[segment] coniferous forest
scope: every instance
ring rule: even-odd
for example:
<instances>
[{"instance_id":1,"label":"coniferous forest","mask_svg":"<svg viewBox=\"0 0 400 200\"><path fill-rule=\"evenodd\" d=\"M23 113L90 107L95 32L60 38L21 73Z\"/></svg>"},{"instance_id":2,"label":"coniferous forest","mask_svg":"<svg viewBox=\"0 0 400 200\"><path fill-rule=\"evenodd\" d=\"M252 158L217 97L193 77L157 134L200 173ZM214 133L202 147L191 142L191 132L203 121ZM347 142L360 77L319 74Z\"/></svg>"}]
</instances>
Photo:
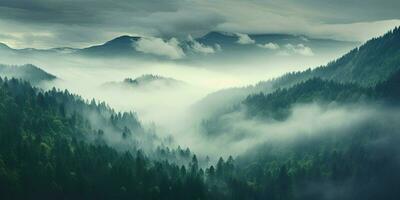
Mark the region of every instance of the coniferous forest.
<instances>
[{"instance_id":1,"label":"coniferous forest","mask_svg":"<svg viewBox=\"0 0 400 200\"><path fill-rule=\"evenodd\" d=\"M369 28L382 22L345 23L330 27L329 23L323 24L328 32L323 34L311 28L280 29L276 32L261 28L274 24L257 25L256 32L249 29L253 23L232 20L224 6L212 8L198 2L152 3L139 1L112 3L102 0L96 3L83 2L78 8L71 0L61 4L45 0L38 0L27 4L0 2L0 27L7 22L10 28L17 27L15 32L5 31L0 38L0 199L8 200L31 199L113 199L218 200L224 199L247 200L329 200L333 199L354 200L397 200L400 196L400 50L400 26L391 26L365 41L350 40L373 33L364 31L363 26ZM277 5L258 2L239 3L229 2L231 9L245 10L244 19L253 19L249 13L281 23L283 19L261 13L273 7L279 13L290 5L317 19L337 20L327 10L344 6L354 10L344 20L360 20L366 15L356 13L356 7L351 3L338 2L329 8L307 3L301 6L293 2ZM133 34L120 36L99 45L72 46L90 38L97 40L105 35L121 33ZM387 8L384 0L379 8L385 10L389 22L397 25L397 9ZM182 12L182 7L198 16L196 20L174 15ZM227 15L207 18L213 8ZM105 34L85 36L88 27ZM326 13L324 18L308 10L317 8ZM64 47L56 35L70 42L72 47ZM354 29L346 40L346 28ZM48 28L48 32L43 32L35 26ZM125 17L120 24L113 19ZM84 38L73 40L75 33ZM168 28L154 22L166 22ZM27 43L34 47L16 47ZM192 4L198 6L197 10L187 7ZM62 28L73 24L74 30ZM22 29L19 24L25 24L28 29ZM28 37L26 30L34 30ZM126 27L132 26L139 34ZM288 24L294 18L285 18ZM40 48L45 43L50 48ZM178 32L187 36L178 37Z\"/></svg>"}]
</instances>

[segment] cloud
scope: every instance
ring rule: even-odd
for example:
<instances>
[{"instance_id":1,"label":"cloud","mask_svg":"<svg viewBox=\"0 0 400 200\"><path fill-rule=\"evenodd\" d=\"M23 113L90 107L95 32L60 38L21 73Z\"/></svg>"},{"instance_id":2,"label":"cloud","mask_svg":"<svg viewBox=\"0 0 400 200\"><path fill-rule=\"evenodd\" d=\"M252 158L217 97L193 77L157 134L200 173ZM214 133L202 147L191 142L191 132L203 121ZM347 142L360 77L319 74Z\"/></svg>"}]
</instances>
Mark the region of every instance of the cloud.
<instances>
[{"instance_id":1,"label":"cloud","mask_svg":"<svg viewBox=\"0 0 400 200\"><path fill-rule=\"evenodd\" d=\"M192 49L197 52L208 54L213 53L215 53L215 51L213 47L204 45L198 42L194 42L192 46Z\"/></svg>"},{"instance_id":2,"label":"cloud","mask_svg":"<svg viewBox=\"0 0 400 200\"><path fill-rule=\"evenodd\" d=\"M216 51L222 51L222 48L220 44L216 43L215 46Z\"/></svg>"},{"instance_id":3,"label":"cloud","mask_svg":"<svg viewBox=\"0 0 400 200\"><path fill-rule=\"evenodd\" d=\"M211 54L216 52L216 48L215 50L212 46L208 46L201 43L193 39L191 35L190 36L189 34L188 39L191 44L190 46L194 52L202 53L207 54ZM216 47L217 49L218 51L218 47Z\"/></svg>"},{"instance_id":4,"label":"cloud","mask_svg":"<svg viewBox=\"0 0 400 200\"><path fill-rule=\"evenodd\" d=\"M304 45L305 44L300 44L294 45L289 43L285 45L285 48L290 52L292 52L300 55L307 56L313 56L314 54L311 48Z\"/></svg>"},{"instance_id":5,"label":"cloud","mask_svg":"<svg viewBox=\"0 0 400 200\"><path fill-rule=\"evenodd\" d=\"M309 42L309 39L304 36L300 36L299 38L303 41L305 42Z\"/></svg>"},{"instance_id":6,"label":"cloud","mask_svg":"<svg viewBox=\"0 0 400 200\"><path fill-rule=\"evenodd\" d=\"M333 4L329 1L307 0L283 0L278 2L254 0L250 1L230 0L211 1L197 0L186 1L176 0L163 1L155 0L121 0L117 2L109 0L88 0L84 1L72 0L55 1L51 0L1 0L0 5L0 27L3 36L0 36L0 40L9 43L14 47L33 47L46 48L63 46L84 47L94 43L101 43L121 35L142 35L169 38L173 37L182 38L190 34L197 37L205 34L210 31L218 31L248 33L278 33L303 34L307 36L346 40L364 41L392 29L396 25L400 25L399 0L384 0L380 1L368 0L356 0L352 1L338 0ZM245 36L241 40L246 43L252 42ZM340 15L336 14L337 9L341 11ZM49 32L44 36L42 32ZM35 40L30 40L33 36Z\"/></svg>"},{"instance_id":7,"label":"cloud","mask_svg":"<svg viewBox=\"0 0 400 200\"><path fill-rule=\"evenodd\" d=\"M170 40L164 41L163 39L154 37L143 37L136 42L135 46L134 46L136 50L141 52L146 53L162 56L164 56L168 57L172 59L178 59L182 58L186 55L185 54L182 49L179 45L179 41L175 38L171 38Z\"/></svg>"},{"instance_id":8,"label":"cloud","mask_svg":"<svg viewBox=\"0 0 400 200\"><path fill-rule=\"evenodd\" d=\"M319 24L318 26L310 27L303 33L311 36L323 38L329 38L338 40L353 41L360 41L364 42L374 37L380 36L397 26L400 26L400 16L398 19L375 21L359 22L347 24Z\"/></svg>"},{"instance_id":9,"label":"cloud","mask_svg":"<svg viewBox=\"0 0 400 200\"><path fill-rule=\"evenodd\" d=\"M262 44L257 44L257 46L263 48L272 50L276 50L280 48L280 47L279 45L275 43L269 42L270 43Z\"/></svg>"},{"instance_id":10,"label":"cloud","mask_svg":"<svg viewBox=\"0 0 400 200\"><path fill-rule=\"evenodd\" d=\"M235 33L236 37L237 35L238 37L237 43L242 44L254 44L255 42L255 40L251 39L249 36L249 35L241 33Z\"/></svg>"},{"instance_id":11,"label":"cloud","mask_svg":"<svg viewBox=\"0 0 400 200\"><path fill-rule=\"evenodd\" d=\"M393 127L399 124L385 121L387 119L396 119L399 115L398 109L381 107L376 105L340 105L333 103L325 105L314 103L304 104L294 105L290 117L284 121L278 121L265 119L249 118L248 114L245 110L241 110L219 116L218 120L211 126L216 131L211 139L201 140L201 138L195 140L190 146L194 149L198 146L197 152L202 150L211 155L216 151L226 155L240 155L253 148L266 142L290 141L297 138L297 136L320 136L326 134L334 134L338 136L359 130L360 127L369 127L373 126L393 130L398 130ZM387 128L381 127L384 123ZM203 136L208 133L202 132ZM221 150L221 146L226 147Z\"/></svg>"}]
</instances>

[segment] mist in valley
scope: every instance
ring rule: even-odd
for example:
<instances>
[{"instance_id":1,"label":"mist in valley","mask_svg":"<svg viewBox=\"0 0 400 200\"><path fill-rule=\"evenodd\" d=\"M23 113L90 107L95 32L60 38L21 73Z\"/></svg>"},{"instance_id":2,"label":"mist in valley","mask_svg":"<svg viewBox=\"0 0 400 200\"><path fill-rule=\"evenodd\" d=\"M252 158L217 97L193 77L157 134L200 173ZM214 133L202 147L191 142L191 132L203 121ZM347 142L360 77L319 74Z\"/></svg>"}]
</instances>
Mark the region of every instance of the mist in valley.
<instances>
[{"instance_id":1,"label":"mist in valley","mask_svg":"<svg viewBox=\"0 0 400 200\"><path fill-rule=\"evenodd\" d=\"M400 181L400 147L400 30L399 1L342 1L328 2L309 0L305 1L195 1L101 0L80 2L73 0L56 1L46 0L24 1L2 0L0 4L0 124L0 199L182 199L311 200L398 199Z\"/></svg>"},{"instance_id":2,"label":"mist in valley","mask_svg":"<svg viewBox=\"0 0 400 200\"><path fill-rule=\"evenodd\" d=\"M256 131L250 128L253 122L238 120L232 117L231 122L244 125L233 129L234 133L224 133L225 136L216 140L207 138L205 134L201 133L199 126L203 113L210 111L196 109L196 104L209 94L223 89L247 87L262 81L270 79L291 71L300 71L310 67L323 65L342 54L346 50L342 48L335 51L331 50L329 54L325 53L320 56L317 51L314 55L302 55L280 54L282 50L277 52L274 59L250 56L239 60L235 63L228 62L224 63L204 60L201 64L197 62L136 59L124 57L110 58L92 57L64 54L32 54L21 58L18 54L1 58L3 63L14 65L33 64L58 78L57 79L40 83L38 87L48 91L54 87L61 90L66 90L81 96L89 101L93 99L99 102L103 101L116 111L137 113L139 120L144 124L151 127L155 126L157 135L174 138L175 146L179 145L192 148L195 152L216 157L241 154L246 149L254 145L252 141L259 141L260 129ZM144 75L153 75L178 81L181 85L164 85L161 81L158 86L153 83L146 83L142 86L134 87L128 85L123 81L128 78L133 80ZM218 150L221 144L228 147L222 151ZM243 138L237 135L237 131L242 132ZM244 124L249 125L249 131L245 128ZM225 99L217 101L223 103Z\"/></svg>"}]
</instances>

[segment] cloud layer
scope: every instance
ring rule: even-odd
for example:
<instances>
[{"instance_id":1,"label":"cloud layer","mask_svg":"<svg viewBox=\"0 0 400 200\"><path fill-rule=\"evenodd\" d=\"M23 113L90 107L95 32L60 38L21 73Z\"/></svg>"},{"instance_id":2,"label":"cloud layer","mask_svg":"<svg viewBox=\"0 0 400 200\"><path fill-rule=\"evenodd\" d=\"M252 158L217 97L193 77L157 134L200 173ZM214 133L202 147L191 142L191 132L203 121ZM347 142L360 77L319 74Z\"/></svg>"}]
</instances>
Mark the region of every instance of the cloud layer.
<instances>
[{"instance_id":1,"label":"cloud layer","mask_svg":"<svg viewBox=\"0 0 400 200\"><path fill-rule=\"evenodd\" d=\"M185 56L185 54L182 49L179 45L179 41L175 38L171 38L170 40L165 41L160 38L152 37L143 37L136 42L135 46L134 46L136 50L140 52L152 54L160 56L165 56L172 59L179 59Z\"/></svg>"},{"instance_id":2,"label":"cloud layer","mask_svg":"<svg viewBox=\"0 0 400 200\"><path fill-rule=\"evenodd\" d=\"M279 49L280 47L279 45L275 43L269 42L270 43L262 44L258 44L256 45L262 48L273 50Z\"/></svg>"},{"instance_id":3,"label":"cloud layer","mask_svg":"<svg viewBox=\"0 0 400 200\"><path fill-rule=\"evenodd\" d=\"M190 35L189 34L188 40L191 44L190 46L193 51L198 53L209 54L215 53L216 51L220 50L220 47L218 46L217 45L214 50L214 47L205 45L193 39L194 38Z\"/></svg>"},{"instance_id":4,"label":"cloud layer","mask_svg":"<svg viewBox=\"0 0 400 200\"><path fill-rule=\"evenodd\" d=\"M159 37L185 37L190 34L196 37L213 30L237 33L283 33L302 34L319 37L349 40L364 40L383 33L397 25L400 25L400 2L396 0L384 0L380 1L368 0L357 0L351 1L339 0L334 2L313 0L285 0L277 2L256 0L248 1L233 0L229 1L223 0L212 1L206 0L194 0L190 1L174 0L167 1L149 0L121 0L116 2L109 0L88 0L84 1L72 0L57 1L51 0L1 0L0 5L0 42L5 42L14 47L35 47L44 48L62 46L82 47L95 43L101 43L112 38L123 34L140 35ZM239 42L252 43L243 34Z\"/></svg>"},{"instance_id":5,"label":"cloud layer","mask_svg":"<svg viewBox=\"0 0 400 200\"><path fill-rule=\"evenodd\" d=\"M254 44L255 42L255 40L251 39L249 36L249 35L241 33L236 33L236 35L238 38L237 43L242 44Z\"/></svg>"},{"instance_id":6,"label":"cloud layer","mask_svg":"<svg viewBox=\"0 0 400 200\"><path fill-rule=\"evenodd\" d=\"M311 48L304 45L305 44L299 44L295 45L288 43L290 44L286 44L285 47L290 53L294 53L305 56L313 56L314 54Z\"/></svg>"}]
</instances>

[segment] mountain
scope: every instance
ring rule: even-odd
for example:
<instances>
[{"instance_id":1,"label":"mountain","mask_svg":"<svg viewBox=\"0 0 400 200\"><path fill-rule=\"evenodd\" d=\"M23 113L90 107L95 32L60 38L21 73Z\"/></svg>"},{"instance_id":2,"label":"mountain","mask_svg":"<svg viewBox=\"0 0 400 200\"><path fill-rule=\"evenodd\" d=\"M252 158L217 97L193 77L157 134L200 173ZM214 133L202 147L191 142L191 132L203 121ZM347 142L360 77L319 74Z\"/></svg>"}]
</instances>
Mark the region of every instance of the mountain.
<instances>
[{"instance_id":1,"label":"mountain","mask_svg":"<svg viewBox=\"0 0 400 200\"><path fill-rule=\"evenodd\" d=\"M156 153L148 153L159 143L154 134L145 130L133 112L117 113L104 103L89 102L66 91L62 92L55 89L45 92L38 90L27 83L14 79L6 80L0 79L0 195L2 199L84 199L89 196L98 199L151 199L164 197L171 200L180 195L184 199L197 199L204 196L205 189L195 191L190 189L199 187L204 188L196 157L192 155L189 149L183 150L179 148L172 151L159 147ZM183 160L192 160L191 165L187 173L185 167L169 163L173 158ZM144 151L153 156L162 156L162 159L171 158L166 161L155 161L148 155Z\"/></svg>"},{"instance_id":2,"label":"mountain","mask_svg":"<svg viewBox=\"0 0 400 200\"><path fill-rule=\"evenodd\" d=\"M240 88L225 89L211 94L198 102L193 108L202 110L206 107L212 106L213 112L205 115L204 117L208 117L231 107L235 104L239 103L249 95L262 92L269 93L279 88L287 88L306 80L316 77L327 80L331 80L343 83L355 83L367 87L373 86L380 82L385 80L400 69L400 26L382 36L368 41L359 47L352 50L338 59L326 65L303 71L288 73L280 77L271 80L259 82L258 84L251 86Z\"/></svg>"},{"instance_id":3,"label":"mountain","mask_svg":"<svg viewBox=\"0 0 400 200\"><path fill-rule=\"evenodd\" d=\"M218 44L225 47L230 46L232 46L237 43L238 37L233 34L227 33L222 32L212 31L203 36L199 38L196 38L196 41L206 45L213 45Z\"/></svg>"},{"instance_id":4,"label":"mountain","mask_svg":"<svg viewBox=\"0 0 400 200\"><path fill-rule=\"evenodd\" d=\"M201 37L197 38L181 39L175 48L180 48L184 55L180 60L185 61L203 61L205 56L211 61L226 61L228 58L236 60L239 54L244 58L252 59L253 57L262 56L271 59L275 58L278 53L293 54L292 56L309 56L316 52L321 56L339 50L346 50L358 45L358 43L323 39L312 38L304 36L300 36L284 34L249 34L251 35L223 32L217 32L213 31ZM68 55L79 55L95 57L117 57L153 59L158 59L165 60L169 57L137 51L135 46L142 37L123 35L101 44L79 49L77 48L63 47L47 49L23 48L25 49L13 49L4 44L0 46L3 54L8 53L12 55L23 56L29 55L50 56L54 54L63 56ZM240 37L248 37L251 43L238 43ZM169 45L169 38L161 38L165 44L163 45Z\"/></svg>"},{"instance_id":5,"label":"mountain","mask_svg":"<svg viewBox=\"0 0 400 200\"><path fill-rule=\"evenodd\" d=\"M251 56L262 55L272 59L277 56L278 53L283 54L290 54L304 56L310 56L316 53L322 55L330 53L334 50L345 50L353 48L359 44L355 42L337 41L339 40L313 38L302 35L278 34L243 34L237 33L217 32L213 31L195 40L207 46L213 46L218 45L221 50L219 53L225 56L230 56L234 59L237 54Z\"/></svg>"},{"instance_id":6,"label":"mountain","mask_svg":"<svg viewBox=\"0 0 400 200\"><path fill-rule=\"evenodd\" d=\"M141 76L134 79L130 78L126 78L121 82L112 82L106 83L102 86L104 86L107 88L114 87L120 87L132 89L156 90L163 89L173 89L177 87L182 87L186 85L184 82L171 78L155 75L150 74L146 74Z\"/></svg>"},{"instance_id":7,"label":"mountain","mask_svg":"<svg viewBox=\"0 0 400 200\"><path fill-rule=\"evenodd\" d=\"M340 82L351 82L366 86L372 86L385 80L400 69L400 26L382 36L368 41L358 48L354 49L340 58L332 62L325 66L318 67L312 70L308 70L301 72L290 73L278 79L274 82L275 87L282 87L292 85L300 80L304 80L313 77L319 77L330 80L334 80Z\"/></svg>"},{"instance_id":8,"label":"mountain","mask_svg":"<svg viewBox=\"0 0 400 200\"><path fill-rule=\"evenodd\" d=\"M45 81L51 81L56 79L57 77L51 74L50 74L43 70L31 64L29 64L18 66L4 65L0 64L0 76L3 77L22 79L31 83L31 84L35 84L35 85Z\"/></svg>"},{"instance_id":9,"label":"mountain","mask_svg":"<svg viewBox=\"0 0 400 200\"><path fill-rule=\"evenodd\" d=\"M135 50L134 45L140 38L141 37L136 37L124 35L113 39L103 44L89 47L78 50L76 53L85 55L102 56L131 56L140 53Z\"/></svg>"},{"instance_id":10,"label":"mountain","mask_svg":"<svg viewBox=\"0 0 400 200\"><path fill-rule=\"evenodd\" d=\"M209 136L226 140L238 140L249 135L256 137L259 130L262 138L269 138L237 158L235 165L246 180L252 180L251 184L264 185L259 190L261 199L375 199L384 196L388 199L396 199L396 191L385 183L394 184L400 173L394 173L398 165L397 160L390 154L400 151L396 144L400 141L400 134L394 118L398 118L400 94L400 81L399 50L400 28L397 28L381 37L373 39L328 65L300 72L289 73L281 77L244 88L234 88L214 93L207 97L208 104L202 104L203 111L209 104L213 112L201 121L202 131ZM337 110L341 105L351 112L360 109L364 111L371 107L377 109L369 118L346 129L332 130L318 130L314 132L307 130L295 130L297 126L319 126L318 122L301 120L310 116L303 112L297 113L294 120L290 118L296 106L316 104L321 107L323 113L331 109L335 110L332 124L340 121ZM349 112L344 118L351 121ZM373 166L385 162L385 166ZM250 199L243 190L242 195Z\"/></svg>"},{"instance_id":11,"label":"mountain","mask_svg":"<svg viewBox=\"0 0 400 200\"><path fill-rule=\"evenodd\" d=\"M199 42L203 44L212 46L218 43L223 49L225 46L227 51L234 50L246 47L253 49L257 49L261 50L263 45L270 43L278 44L277 48L282 47L288 44L300 44L298 43L307 44L316 47L322 48L323 47L327 49L342 46L354 46L359 43L353 42L341 41L329 39L325 39L313 38L302 35L280 34L245 34L213 31L205 35L196 39ZM244 35L249 37L249 41L243 43L239 42L240 37ZM257 45L251 45L253 44L259 44ZM273 47L269 48L272 49Z\"/></svg>"},{"instance_id":12,"label":"mountain","mask_svg":"<svg viewBox=\"0 0 400 200\"><path fill-rule=\"evenodd\" d=\"M301 82L289 88L278 89L271 93L266 94L262 93L254 94L248 96L241 102L222 109L214 114L202 119L201 123L202 131L209 136L218 136L224 133L228 133L233 132L231 125L229 122L230 116L234 116L243 113L246 120L253 119L264 121L285 121L292 113L293 107L300 104L305 104L316 103L320 105L328 105L333 103L341 105L346 104L366 102L375 100L378 93L372 88L364 88L355 84L346 83L345 84L319 78L312 78L302 82Z\"/></svg>"},{"instance_id":13,"label":"mountain","mask_svg":"<svg viewBox=\"0 0 400 200\"><path fill-rule=\"evenodd\" d=\"M231 156L226 159L221 158L213 165L201 169L196 155L191 154L190 150L159 148L160 160L154 160L139 148L143 142L134 142L141 139L154 139L151 134L145 131L134 113L116 113L103 103L88 102L66 91L62 92L55 90L44 92L31 87L28 83L23 83L15 79L7 80L0 79L0 135L0 194L3 199L83 199L91 198L100 199L268 199L276 200L287 199L311 200L328 199L381 199L396 200L400 194L396 187L400 181L399 163L396 156L400 151L399 147L400 137L397 119L378 115L374 118L344 132L327 130L312 135L302 134L281 140L269 140L235 159ZM168 159L176 157L189 158L190 162L182 165L171 164ZM396 76L383 83L381 88L392 88L388 85L398 85L400 78ZM318 78L305 84L322 82ZM331 86L335 86L333 82L325 82Z\"/></svg>"},{"instance_id":14,"label":"mountain","mask_svg":"<svg viewBox=\"0 0 400 200\"><path fill-rule=\"evenodd\" d=\"M247 116L256 117L258 116L278 120L284 120L290 115L290 111L293 105L297 104L312 103L329 103L333 102L338 103L353 103L362 101L372 95L370 89L361 87L354 84L344 84L318 78L312 78L297 84L287 89L280 89L268 94L261 93L248 96L242 103L246 108Z\"/></svg>"},{"instance_id":15,"label":"mountain","mask_svg":"<svg viewBox=\"0 0 400 200\"><path fill-rule=\"evenodd\" d=\"M397 43L385 46L389 51L360 50L325 67L290 74L246 89L252 92L268 87L269 91L248 96L231 107L229 112L244 114L215 118L213 126L219 126L220 120L240 134L233 139L240 142L224 143L219 138L209 137L206 146L216 140L221 151L233 146L252 146L245 153L235 157L219 158L217 162L201 165L198 157L187 149L165 147L162 140L144 126L133 112L116 112L106 104L85 100L68 92L55 89L43 91L33 87L28 83L15 79L0 79L0 198L5 199L214 199L246 199L299 200L341 199L345 200L374 199L397 200L400 192L396 186L400 185L400 163L398 157L400 150L399 97L400 71L396 65ZM127 79L121 83L136 87L151 84L160 80L164 82L176 82L172 79L151 75L145 75L135 79ZM364 73L357 64L368 66L364 69L371 73L370 66L364 60L371 56L368 52L377 53L388 59L374 64L376 73L381 67L385 73L377 79L374 74ZM317 112L299 112L294 120L289 118L295 104L314 104L328 105L328 109L322 106L323 121ZM380 38L368 48L377 48L388 40L392 42L398 37L396 30ZM185 160L178 165L170 160ZM221 137L225 141L233 138ZM265 139L266 135L274 136ZM240 140L247 137L251 140ZM255 130L254 134L246 134Z\"/></svg>"}]
</instances>

